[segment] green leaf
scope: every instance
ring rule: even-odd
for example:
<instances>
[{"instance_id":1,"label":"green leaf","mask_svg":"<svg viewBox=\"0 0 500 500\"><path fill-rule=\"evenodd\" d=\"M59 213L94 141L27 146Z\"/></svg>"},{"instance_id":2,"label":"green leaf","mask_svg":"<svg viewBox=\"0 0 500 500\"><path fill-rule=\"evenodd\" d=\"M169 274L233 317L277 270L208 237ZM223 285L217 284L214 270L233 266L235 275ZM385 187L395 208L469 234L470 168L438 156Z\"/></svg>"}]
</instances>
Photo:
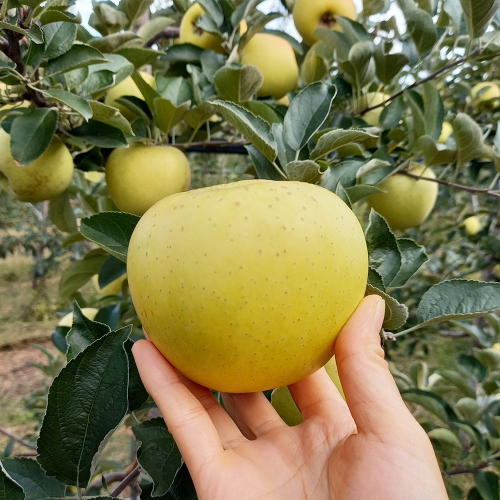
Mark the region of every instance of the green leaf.
<instances>
[{"instance_id":1,"label":"green leaf","mask_svg":"<svg viewBox=\"0 0 500 500\"><path fill-rule=\"evenodd\" d=\"M157 89L161 97L170 101L176 106L178 106L184 103L193 101L193 91L192 87L188 81L181 77L166 77L160 74L158 74L156 79Z\"/></svg>"},{"instance_id":2,"label":"green leaf","mask_svg":"<svg viewBox=\"0 0 500 500\"><path fill-rule=\"evenodd\" d=\"M385 303L385 315L383 325L384 330L396 330L405 324L409 315L406 305L399 303L397 300L380 289L370 284L367 284L365 295L371 295L373 294L378 295L384 299Z\"/></svg>"},{"instance_id":3,"label":"green leaf","mask_svg":"<svg viewBox=\"0 0 500 500\"><path fill-rule=\"evenodd\" d=\"M463 11L461 7L460 0L445 0L443 4L443 9L453 22L453 26L456 32L459 32L462 20Z\"/></svg>"},{"instance_id":4,"label":"green leaf","mask_svg":"<svg viewBox=\"0 0 500 500\"><path fill-rule=\"evenodd\" d=\"M143 384L132 353L132 349L134 342L128 339L124 346L128 357L129 367L128 401L129 411L131 412L139 410L146 402L150 397Z\"/></svg>"},{"instance_id":5,"label":"green leaf","mask_svg":"<svg viewBox=\"0 0 500 500\"><path fill-rule=\"evenodd\" d=\"M290 162L295 160L296 153L286 142L284 136L284 128L282 122L278 123L272 123L272 132L274 137L276 141L277 146L278 158L281 165L286 165Z\"/></svg>"},{"instance_id":6,"label":"green leaf","mask_svg":"<svg viewBox=\"0 0 500 500\"><path fill-rule=\"evenodd\" d=\"M40 432L37 447L39 453L38 461L48 474L67 484L85 488L93 475L98 458L106 442L125 416L128 408L127 394L128 366L128 358L123 346L130 335L132 327L128 326L98 339L63 368L52 384L49 391L47 409Z\"/></svg>"},{"instance_id":7,"label":"green leaf","mask_svg":"<svg viewBox=\"0 0 500 500\"><path fill-rule=\"evenodd\" d=\"M313 161L309 160L302 161L293 161L289 163L285 166L285 171L287 175L288 180L293 181L297 181L304 182L313 183L317 182L320 178L320 171L321 169L319 165Z\"/></svg>"},{"instance_id":8,"label":"green leaf","mask_svg":"<svg viewBox=\"0 0 500 500\"><path fill-rule=\"evenodd\" d=\"M112 255L126 263L129 242L136 225L140 219L138 216L121 212L103 212L81 220L80 233L86 238L102 247Z\"/></svg>"},{"instance_id":9,"label":"green leaf","mask_svg":"<svg viewBox=\"0 0 500 500\"><path fill-rule=\"evenodd\" d=\"M46 77L53 76L79 68L108 61L104 55L94 48L84 44L76 44L68 51L59 57L50 60L47 65L46 72Z\"/></svg>"},{"instance_id":10,"label":"green leaf","mask_svg":"<svg viewBox=\"0 0 500 500\"><path fill-rule=\"evenodd\" d=\"M126 134L133 136L134 134L130 123L117 109L97 101L89 101L89 104L92 110L94 120L103 123L120 130Z\"/></svg>"},{"instance_id":11,"label":"green leaf","mask_svg":"<svg viewBox=\"0 0 500 500\"><path fill-rule=\"evenodd\" d=\"M92 145L105 148L115 148L129 145L123 131L119 129L102 122L94 120L89 120L89 122L85 123L71 131L72 135L79 138Z\"/></svg>"},{"instance_id":12,"label":"green leaf","mask_svg":"<svg viewBox=\"0 0 500 500\"><path fill-rule=\"evenodd\" d=\"M250 145L246 147L258 176L261 179L274 180L281 181L286 180L275 167L258 149Z\"/></svg>"},{"instance_id":13,"label":"green leaf","mask_svg":"<svg viewBox=\"0 0 500 500\"><path fill-rule=\"evenodd\" d=\"M169 432L162 418L154 418L154 419L144 422L133 427L132 429L136 438L141 444L137 454L138 462L150 476L154 483L153 496L158 496L165 495L173 484L175 476L182 465L182 457L172 436Z\"/></svg>"},{"instance_id":14,"label":"green leaf","mask_svg":"<svg viewBox=\"0 0 500 500\"><path fill-rule=\"evenodd\" d=\"M120 50L124 48L128 48L142 45L142 40L138 35L130 31L125 31L111 34L104 37L90 39L87 43L101 52L106 53L112 53Z\"/></svg>"},{"instance_id":15,"label":"green leaf","mask_svg":"<svg viewBox=\"0 0 500 500\"><path fill-rule=\"evenodd\" d=\"M18 116L13 120L10 132L11 136L11 149L13 158L22 166L29 165L39 158L47 149L51 143L56 130L58 119L58 113L55 109L43 108L31 110L23 114Z\"/></svg>"},{"instance_id":16,"label":"green leaf","mask_svg":"<svg viewBox=\"0 0 500 500\"><path fill-rule=\"evenodd\" d=\"M444 428L435 428L427 433L431 441L437 441L441 447L446 448L452 448L461 449L461 444L459 440L455 434L451 430Z\"/></svg>"},{"instance_id":17,"label":"green leaf","mask_svg":"<svg viewBox=\"0 0 500 500\"><path fill-rule=\"evenodd\" d=\"M254 115L244 108L236 104L225 101L218 100L211 102L226 119L230 122L259 150L271 163L275 161L277 154L277 147L276 142L271 132L270 125L262 119Z\"/></svg>"},{"instance_id":18,"label":"green leaf","mask_svg":"<svg viewBox=\"0 0 500 500\"><path fill-rule=\"evenodd\" d=\"M500 311L500 283L490 283L462 280L452 280L439 283L430 288L423 296L417 311L418 322L423 325L430 325L444 321L469 319Z\"/></svg>"},{"instance_id":19,"label":"green leaf","mask_svg":"<svg viewBox=\"0 0 500 500\"><path fill-rule=\"evenodd\" d=\"M476 394L473 388L468 385L468 381L461 375L458 372L450 370L440 370L436 372L443 378L447 381L452 384L461 392L468 397L475 397Z\"/></svg>"},{"instance_id":20,"label":"green leaf","mask_svg":"<svg viewBox=\"0 0 500 500\"><path fill-rule=\"evenodd\" d=\"M460 0L466 22L468 32L471 38L474 39L484 34L495 14L500 6L500 0Z\"/></svg>"},{"instance_id":21,"label":"green leaf","mask_svg":"<svg viewBox=\"0 0 500 500\"><path fill-rule=\"evenodd\" d=\"M93 114L92 109L88 101L81 97L65 90L55 89L43 91L44 95L53 99L62 104L67 106L77 112L87 121L92 118Z\"/></svg>"},{"instance_id":22,"label":"green leaf","mask_svg":"<svg viewBox=\"0 0 500 500\"><path fill-rule=\"evenodd\" d=\"M180 123L190 106L190 101L179 106L175 106L171 101L161 98L154 99L153 113L155 125L157 125L159 129L166 133L170 132L174 126Z\"/></svg>"},{"instance_id":23,"label":"green leaf","mask_svg":"<svg viewBox=\"0 0 500 500\"><path fill-rule=\"evenodd\" d=\"M436 144L435 140L431 137L424 135L418 140L418 146L423 152L425 159L425 164L429 167L437 165L447 165L455 162L457 155L457 151L448 149L439 149Z\"/></svg>"},{"instance_id":24,"label":"green leaf","mask_svg":"<svg viewBox=\"0 0 500 500\"><path fill-rule=\"evenodd\" d=\"M421 406L431 413L439 418L446 423L450 421L458 420L458 417L448 403L437 395L431 392L418 389L409 389L401 392L404 401L417 404Z\"/></svg>"},{"instance_id":25,"label":"green leaf","mask_svg":"<svg viewBox=\"0 0 500 500\"><path fill-rule=\"evenodd\" d=\"M126 263L112 256L110 256L100 269L98 279L98 283L100 288L102 289L114 281L122 277L126 272Z\"/></svg>"},{"instance_id":26,"label":"green leaf","mask_svg":"<svg viewBox=\"0 0 500 500\"><path fill-rule=\"evenodd\" d=\"M1 461L0 463L0 500L26 500L25 494L22 487L10 478L6 472Z\"/></svg>"},{"instance_id":27,"label":"green leaf","mask_svg":"<svg viewBox=\"0 0 500 500\"><path fill-rule=\"evenodd\" d=\"M116 54L123 56L128 60L138 69L147 64L150 64L157 60L162 53L152 49L130 47L119 49Z\"/></svg>"},{"instance_id":28,"label":"green leaf","mask_svg":"<svg viewBox=\"0 0 500 500\"><path fill-rule=\"evenodd\" d=\"M326 133L320 137L315 148L311 153L311 159L314 160L326 157L341 147L354 142L360 142L372 138L376 140L377 136L360 129L352 129L348 130L338 129Z\"/></svg>"},{"instance_id":29,"label":"green leaf","mask_svg":"<svg viewBox=\"0 0 500 500\"><path fill-rule=\"evenodd\" d=\"M376 66L376 72L377 76L382 83L386 85L390 84L405 66L409 64L409 60L407 56L401 53L389 54L384 53L382 45L378 45L373 53Z\"/></svg>"},{"instance_id":30,"label":"green leaf","mask_svg":"<svg viewBox=\"0 0 500 500\"><path fill-rule=\"evenodd\" d=\"M431 15L428 13L416 7L414 2L411 0L398 0L398 4L403 12L405 16L407 24L407 30L416 46L418 52L420 56L424 55L434 47L437 41L437 32Z\"/></svg>"},{"instance_id":31,"label":"green leaf","mask_svg":"<svg viewBox=\"0 0 500 500\"><path fill-rule=\"evenodd\" d=\"M424 247L417 244L412 239L398 239L397 243L401 254L402 260L401 268L396 276L390 284L391 287L403 287L409 279L413 276L428 259Z\"/></svg>"},{"instance_id":32,"label":"green leaf","mask_svg":"<svg viewBox=\"0 0 500 500\"><path fill-rule=\"evenodd\" d=\"M45 41L44 54L44 60L54 59L64 54L69 51L75 42L78 28L77 24L65 22L53 22L42 27Z\"/></svg>"},{"instance_id":33,"label":"green leaf","mask_svg":"<svg viewBox=\"0 0 500 500\"><path fill-rule=\"evenodd\" d=\"M161 60L167 62L199 63L204 50L201 48L191 44L182 44L178 45L174 45L168 49L167 48L166 54L161 57Z\"/></svg>"},{"instance_id":34,"label":"green leaf","mask_svg":"<svg viewBox=\"0 0 500 500\"><path fill-rule=\"evenodd\" d=\"M77 302L75 300L73 308L73 322L71 330L68 333L66 338L68 346L68 350L66 355L68 362L75 358L96 340L103 337L109 333L110 329L107 325L89 320L82 312Z\"/></svg>"},{"instance_id":35,"label":"green leaf","mask_svg":"<svg viewBox=\"0 0 500 500\"><path fill-rule=\"evenodd\" d=\"M418 93L410 90L405 92L405 95L410 106L412 113L413 123L412 130L414 139L414 143L417 143L421 136L425 135L426 131L424 113L424 109L422 96Z\"/></svg>"},{"instance_id":36,"label":"green leaf","mask_svg":"<svg viewBox=\"0 0 500 500\"><path fill-rule=\"evenodd\" d=\"M101 267L108 257L107 255L100 250L95 250L88 253L83 260L72 262L68 268L63 272L59 286L59 293L61 297L66 299L70 297L91 279L94 275L98 273Z\"/></svg>"},{"instance_id":37,"label":"green leaf","mask_svg":"<svg viewBox=\"0 0 500 500\"><path fill-rule=\"evenodd\" d=\"M496 473L489 471L478 471L474 473L474 480L476 484L477 489L481 496L483 500L497 500L500 498L499 487L499 477Z\"/></svg>"},{"instance_id":38,"label":"green leaf","mask_svg":"<svg viewBox=\"0 0 500 500\"><path fill-rule=\"evenodd\" d=\"M401 96L391 101L388 105L384 107L382 111L379 119L380 125L383 130L391 130L397 128L403 116L405 110L405 106L403 98Z\"/></svg>"},{"instance_id":39,"label":"green leaf","mask_svg":"<svg viewBox=\"0 0 500 500\"><path fill-rule=\"evenodd\" d=\"M222 26L224 19L224 15L222 9L217 0L198 0L198 2L203 8L210 16L218 27Z\"/></svg>"},{"instance_id":40,"label":"green leaf","mask_svg":"<svg viewBox=\"0 0 500 500\"><path fill-rule=\"evenodd\" d=\"M127 16L130 21L130 25L131 27L135 26L136 22L147 12L150 7L154 2L154 0L120 0L119 9L123 11Z\"/></svg>"},{"instance_id":41,"label":"green leaf","mask_svg":"<svg viewBox=\"0 0 500 500\"><path fill-rule=\"evenodd\" d=\"M197 130L213 116L216 112L216 110L210 103L206 102L188 110L184 116L184 118L191 128Z\"/></svg>"},{"instance_id":42,"label":"green leaf","mask_svg":"<svg viewBox=\"0 0 500 500\"><path fill-rule=\"evenodd\" d=\"M368 284L375 288L379 288L379 291L384 291L385 293L385 286L383 282L382 278L378 272L374 269L371 267L369 267L368 278Z\"/></svg>"},{"instance_id":43,"label":"green leaf","mask_svg":"<svg viewBox=\"0 0 500 500\"><path fill-rule=\"evenodd\" d=\"M191 477L186 465L184 463L176 475L173 483L167 494L165 500L199 500Z\"/></svg>"},{"instance_id":44,"label":"green leaf","mask_svg":"<svg viewBox=\"0 0 500 500\"><path fill-rule=\"evenodd\" d=\"M241 68L222 67L214 76L214 83L218 94L222 99L238 103L245 101L249 101L257 92L262 86L264 80L261 72L256 66L248 65Z\"/></svg>"},{"instance_id":45,"label":"green leaf","mask_svg":"<svg viewBox=\"0 0 500 500\"><path fill-rule=\"evenodd\" d=\"M428 82L423 85L424 94L424 117L426 134L437 140L440 138L442 132L444 116L445 116L445 108L439 92L434 83Z\"/></svg>"},{"instance_id":46,"label":"green leaf","mask_svg":"<svg viewBox=\"0 0 500 500\"><path fill-rule=\"evenodd\" d=\"M482 382L487 374L487 370L485 366L478 360L475 357L468 355L461 354L456 357L458 362L460 371L465 374L465 377L472 378L478 382Z\"/></svg>"},{"instance_id":47,"label":"green leaf","mask_svg":"<svg viewBox=\"0 0 500 500\"><path fill-rule=\"evenodd\" d=\"M76 233L78 229L75 215L71 205L68 191L66 190L65 192L49 201L49 217L52 222L60 231L68 233Z\"/></svg>"},{"instance_id":48,"label":"green leaf","mask_svg":"<svg viewBox=\"0 0 500 500\"><path fill-rule=\"evenodd\" d=\"M356 89L361 90L370 84L374 80L376 73L376 69L374 60L372 56L374 46L372 41L360 41L353 45L349 52L348 61L344 62L339 62L339 67L349 76L348 80L354 85Z\"/></svg>"},{"instance_id":49,"label":"green leaf","mask_svg":"<svg viewBox=\"0 0 500 500\"><path fill-rule=\"evenodd\" d=\"M462 167L470 161L477 158L489 157L491 154L484 143L482 129L471 117L464 113L459 113L453 122L453 129L458 151L457 155L457 168Z\"/></svg>"},{"instance_id":50,"label":"green leaf","mask_svg":"<svg viewBox=\"0 0 500 500\"><path fill-rule=\"evenodd\" d=\"M330 112L333 100L337 93L335 86L326 85L320 82L316 82L307 87L303 90L293 99L285 116L284 125L284 133L285 139L289 146L297 152L305 146L324 123Z\"/></svg>"},{"instance_id":51,"label":"green leaf","mask_svg":"<svg viewBox=\"0 0 500 500\"><path fill-rule=\"evenodd\" d=\"M276 124L281 124L281 121L276 112L272 107L265 103L261 101L255 100L244 102L240 105L244 107L248 110L253 114L261 118L271 125ZM276 141L279 140L275 137Z\"/></svg>"},{"instance_id":52,"label":"green leaf","mask_svg":"<svg viewBox=\"0 0 500 500\"><path fill-rule=\"evenodd\" d=\"M25 500L52 500L65 498L65 485L61 483L56 479L52 477L48 477L40 466L37 461L25 458L15 458L2 461L2 465L9 476L23 488L25 496ZM2 497L0 491L0 499Z\"/></svg>"},{"instance_id":53,"label":"green leaf","mask_svg":"<svg viewBox=\"0 0 500 500\"><path fill-rule=\"evenodd\" d=\"M175 19L169 17L160 16L152 18L145 23L138 29L137 34L145 42L151 40L159 34L166 28L176 24Z\"/></svg>"},{"instance_id":54,"label":"green leaf","mask_svg":"<svg viewBox=\"0 0 500 500\"><path fill-rule=\"evenodd\" d=\"M380 274L384 282L385 286L389 286L397 275L401 268L402 262L402 257L394 234L391 232L387 223L379 214L372 210L370 214L370 221L366 231L366 240L368 248L370 266Z\"/></svg>"},{"instance_id":55,"label":"green leaf","mask_svg":"<svg viewBox=\"0 0 500 500\"><path fill-rule=\"evenodd\" d=\"M376 186L368 185L357 185L349 188L346 187L345 190L352 204L353 204L372 195L377 194L385 192Z\"/></svg>"}]
</instances>

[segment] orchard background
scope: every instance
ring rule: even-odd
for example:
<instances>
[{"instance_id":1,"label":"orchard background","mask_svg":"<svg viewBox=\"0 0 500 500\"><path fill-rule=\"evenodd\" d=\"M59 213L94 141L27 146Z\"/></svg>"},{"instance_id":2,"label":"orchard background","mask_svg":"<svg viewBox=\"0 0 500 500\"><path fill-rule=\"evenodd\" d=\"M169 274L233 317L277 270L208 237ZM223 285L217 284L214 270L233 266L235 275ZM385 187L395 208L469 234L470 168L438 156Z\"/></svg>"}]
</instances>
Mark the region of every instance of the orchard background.
<instances>
[{"instance_id":1,"label":"orchard background","mask_svg":"<svg viewBox=\"0 0 500 500\"><path fill-rule=\"evenodd\" d=\"M367 0L353 11L350 0L332 0L317 30L317 20L293 19L294 0L272 5L254 0L198 0L198 16L188 0L155 2L148 0L94 1L91 18L83 18L70 0L4 0L0 5L0 183L6 188L0 194L0 500L86 498L196 499L190 476L153 402L147 397L130 354L131 343L143 336L125 280L128 241L141 213L131 214L110 190L125 188L123 178L111 182L109 157L128 144L169 145L188 155L192 189L250 178L316 183L340 196L358 217L364 229L370 257L367 293L379 293L387 303L382 337L390 367L406 402L433 442L451 499L499 499L500 417L500 247L499 243L500 99L500 0ZM425 194L439 187L436 205L422 223L400 230L392 218L395 212L410 217L423 210L418 199L388 210L370 211L374 198L396 180L407 185L422 175ZM141 185L158 184L148 160L132 164L133 188L125 202L141 199ZM308 43L301 42L294 21Z\"/></svg>"}]
</instances>

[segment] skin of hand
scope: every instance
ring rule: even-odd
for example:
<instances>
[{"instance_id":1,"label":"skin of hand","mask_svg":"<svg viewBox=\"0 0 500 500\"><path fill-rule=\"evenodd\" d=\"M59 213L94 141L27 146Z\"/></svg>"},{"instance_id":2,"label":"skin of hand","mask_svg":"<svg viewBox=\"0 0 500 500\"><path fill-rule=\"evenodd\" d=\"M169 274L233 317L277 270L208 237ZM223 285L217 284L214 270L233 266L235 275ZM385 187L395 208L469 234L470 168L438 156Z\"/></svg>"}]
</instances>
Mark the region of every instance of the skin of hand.
<instances>
[{"instance_id":1,"label":"skin of hand","mask_svg":"<svg viewBox=\"0 0 500 500\"><path fill-rule=\"evenodd\" d=\"M365 298L338 336L335 347L336 360L347 403L342 398L324 368L289 388L304 418L303 423L292 428L285 424L262 393L223 395L225 409L220 405L209 390L190 381L178 374L149 341L140 341L135 344L133 351L143 382L160 409L189 469L200 500L335 500L444 500L448 498L430 440L404 404L385 360L379 334L385 311L384 301L375 295Z\"/></svg>"}]
</instances>

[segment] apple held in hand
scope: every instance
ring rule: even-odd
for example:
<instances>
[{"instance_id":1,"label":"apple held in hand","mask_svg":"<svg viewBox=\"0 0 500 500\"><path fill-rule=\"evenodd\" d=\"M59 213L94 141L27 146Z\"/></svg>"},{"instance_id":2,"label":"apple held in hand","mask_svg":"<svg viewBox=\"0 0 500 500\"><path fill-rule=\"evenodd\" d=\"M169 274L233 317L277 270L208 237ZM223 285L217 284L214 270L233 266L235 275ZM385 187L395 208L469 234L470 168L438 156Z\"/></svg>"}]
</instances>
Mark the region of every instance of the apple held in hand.
<instances>
[{"instance_id":1,"label":"apple held in hand","mask_svg":"<svg viewBox=\"0 0 500 500\"><path fill-rule=\"evenodd\" d=\"M318 28L340 29L334 16L342 16L354 20L357 18L356 8L352 0L297 0L293 10L293 16L295 25L298 31L303 38L305 43L310 46L314 44L319 39L313 32Z\"/></svg>"},{"instance_id":2,"label":"apple held in hand","mask_svg":"<svg viewBox=\"0 0 500 500\"><path fill-rule=\"evenodd\" d=\"M20 201L34 203L51 199L63 193L68 187L72 180L74 169L73 159L68 149L59 137L55 137L45 152L34 162L24 167L18 166L12 156L10 146L10 135L0 128L0 184L5 188L7 192Z\"/></svg>"},{"instance_id":3,"label":"apple held in hand","mask_svg":"<svg viewBox=\"0 0 500 500\"><path fill-rule=\"evenodd\" d=\"M395 174L377 186L387 192L373 195L367 199L368 205L385 218L391 229L408 229L416 226L425 221L432 211L436 202L438 194L438 184L431 181L419 180L400 174ZM436 179L435 174L431 169L421 164L414 164L410 172L416 175Z\"/></svg>"},{"instance_id":4,"label":"apple held in hand","mask_svg":"<svg viewBox=\"0 0 500 500\"><path fill-rule=\"evenodd\" d=\"M138 315L151 340L167 359L187 377L202 385L224 392L254 392L288 385L303 379L325 365L332 356L335 338L364 296L366 286L368 263L366 244L361 226L353 213L340 198L325 189L306 183L253 180L201 189L171 196L156 204L140 220L132 236L128 252L127 271L131 295Z\"/></svg>"},{"instance_id":5,"label":"apple held in hand","mask_svg":"<svg viewBox=\"0 0 500 500\"><path fill-rule=\"evenodd\" d=\"M240 56L240 61L243 66L248 65L255 65L261 72L264 79L263 85L257 94L260 97L274 97L277 101L297 88L299 70L294 51L292 45L285 39L275 35L264 33L258 33L252 37L242 50Z\"/></svg>"},{"instance_id":6,"label":"apple held in hand","mask_svg":"<svg viewBox=\"0 0 500 500\"><path fill-rule=\"evenodd\" d=\"M190 165L185 155L179 150L173 147L165 146L148 146L140 144L134 144L127 148L118 148L113 151L106 162L106 180L111 198L120 210L141 216L153 205L163 198L172 194L186 191L189 187L191 179Z\"/></svg>"}]
</instances>

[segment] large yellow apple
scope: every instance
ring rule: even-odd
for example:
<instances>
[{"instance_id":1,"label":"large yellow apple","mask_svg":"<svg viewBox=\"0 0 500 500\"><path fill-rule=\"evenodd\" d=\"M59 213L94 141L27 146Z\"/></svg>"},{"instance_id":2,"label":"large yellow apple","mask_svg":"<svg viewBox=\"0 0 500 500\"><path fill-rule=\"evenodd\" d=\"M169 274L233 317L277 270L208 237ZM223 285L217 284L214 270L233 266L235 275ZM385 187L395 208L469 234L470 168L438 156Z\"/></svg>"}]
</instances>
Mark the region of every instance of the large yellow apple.
<instances>
[{"instance_id":1,"label":"large yellow apple","mask_svg":"<svg viewBox=\"0 0 500 500\"><path fill-rule=\"evenodd\" d=\"M165 146L148 146L140 144L136 144L126 148L121 148L113 150L106 163L106 180L111 198L120 210L141 216L154 204L167 196L184 191L189 188L191 178L190 165L185 155L179 150L173 147Z\"/></svg>"},{"instance_id":2,"label":"large yellow apple","mask_svg":"<svg viewBox=\"0 0 500 500\"><path fill-rule=\"evenodd\" d=\"M129 76L117 85L108 90L105 99L105 104L117 108L123 116L130 120L134 119L136 116L133 112L123 105L116 102L117 99L127 96L132 96L144 100L144 97L139 89L133 79ZM155 77L149 73L140 71L140 75L151 87L155 88Z\"/></svg>"},{"instance_id":3,"label":"large yellow apple","mask_svg":"<svg viewBox=\"0 0 500 500\"><path fill-rule=\"evenodd\" d=\"M293 15L295 26L307 45L313 45L319 38L314 35L314 31L318 28L340 29L334 16L342 16L354 20L357 18L356 8L352 0L297 0L293 10Z\"/></svg>"},{"instance_id":4,"label":"large yellow apple","mask_svg":"<svg viewBox=\"0 0 500 500\"><path fill-rule=\"evenodd\" d=\"M370 92L362 97L357 106L358 111L361 111L367 108L379 105L386 102L390 97L390 95L380 92ZM368 125L378 127L380 124L380 116L384 108L385 107L380 107L375 109L364 113L361 117Z\"/></svg>"},{"instance_id":5,"label":"large yellow apple","mask_svg":"<svg viewBox=\"0 0 500 500\"><path fill-rule=\"evenodd\" d=\"M297 88L299 72L294 50L291 44L283 38L275 35L264 33L258 33L252 37L242 50L240 56L240 61L243 66L248 65L255 65L261 72L264 79L263 85L257 94L260 97L273 97L278 100Z\"/></svg>"},{"instance_id":6,"label":"large yellow apple","mask_svg":"<svg viewBox=\"0 0 500 500\"><path fill-rule=\"evenodd\" d=\"M73 312L71 312L66 315L59 321L58 326L71 328L73 324ZM92 321L94 320L96 316L99 311L99 309L93 308L81 308L82 312L84 316L85 316Z\"/></svg>"},{"instance_id":7,"label":"large yellow apple","mask_svg":"<svg viewBox=\"0 0 500 500\"><path fill-rule=\"evenodd\" d=\"M472 237L476 235L481 230L482 226L480 219L476 216L471 216L464 220L461 226L464 227L466 232L467 236Z\"/></svg>"},{"instance_id":8,"label":"large yellow apple","mask_svg":"<svg viewBox=\"0 0 500 500\"><path fill-rule=\"evenodd\" d=\"M67 146L56 136L45 152L34 162L24 167L18 166L12 156L10 146L10 135L0 128L0 184L14 197L20 201L35 203L53 198L61 194L68 188L73 176L74 166L72 157Z\"/></svg>"},{"instance_id":9,"label":"large yellow apple","mask_svg":"<svg viewBox=\"0 0 500 500\"><path fill-rule=\"evenodd\" d=\"M291 395L288 387L282 387L274 390L271 397L272 405L287 425L292 426L300 424L303 420L302 415ZM336 362L334 356L325 366L326 371L344 399L345 397L338 373Z\"/></svg>"},{"instance_id":10,"label":"large yellow apple","mask_svg":"<svg viewBox=\"0 0 500 500\"><path fill-rule=\"evenodd\" d=\"M167 359L187 377L205 386L224 392L255 392L288 385L303 379L319 369L332 357L335 338L364 296L368 264L365 238L357 218L341 199L326 189L308 183L253 180L210 187L168 197L151 208L140 220L132 236L128 252L127 270L130 290L136 311L151 340Z\"/></svg>"},{"instance_id":11,"label":"large yellow apple","mask_svg":"<svg viewBox=\"0 0 500 500\"><path fill-rule=\"evenodd\" d=\"M480 111L492 110L498 108L500 104L500 88L495 82L482 82L477 84L472 88L471 95L473 104L476 109Z\"/></svg>"},{"instance_id":12,"label":"large yellow apple","mask_svg":"<svg viewBox=\"0 0 500 500\"><path fill-rule=\"evenodd\" d=\"M438 184L431 181L419 180L400 174L395 174L377 186L387 192L370 196L367 200L369 206L386 219L391 229L408 229L418 225L428 218L433 209L437 199L438 191ZM429 168L420 164L414 164L411 173L435 179L435 173Z\"/></svg>"},{"instance_id":13,"label":"large yellow apple","mask_svg":"<svg viewBox=\"0 0 500 500\"><path fill-rule=\"evenodd\" d=\"M199 3L195 3L185 12L180 25L180 39L181 43L189 43L204 49L207 50L213 50L220 53L226 53L220 42L216 37L196 26L199 19L205 12L201 5Z\"/></svg>"},{"instance_id":14,"label":"large yellow apple","mask_svg":"<svg viewBox=\"0 0 500 500\"><path fill-rule=\"evenodd\" d=\"M98 279L98 275L94 275L92 280L95 288L100 295L104 297L113 296L120 294L122 290L122 286L127 278L126 272L124 275L108 284L104 288L100 288Z\"/></svg>"},{"instance_id":15,"label":"large yellow apple","mask_svg":"<svg viewBox=\"0 0 500 500\"><path fill-rule=\"evenodd\" d=\"M440 136L438 140L438 143L442 144L446 144L448 137L449 137L454 134L453 127L449 122L444 122L442 127L442 131Z\"/></svg>"}]
</instances>

